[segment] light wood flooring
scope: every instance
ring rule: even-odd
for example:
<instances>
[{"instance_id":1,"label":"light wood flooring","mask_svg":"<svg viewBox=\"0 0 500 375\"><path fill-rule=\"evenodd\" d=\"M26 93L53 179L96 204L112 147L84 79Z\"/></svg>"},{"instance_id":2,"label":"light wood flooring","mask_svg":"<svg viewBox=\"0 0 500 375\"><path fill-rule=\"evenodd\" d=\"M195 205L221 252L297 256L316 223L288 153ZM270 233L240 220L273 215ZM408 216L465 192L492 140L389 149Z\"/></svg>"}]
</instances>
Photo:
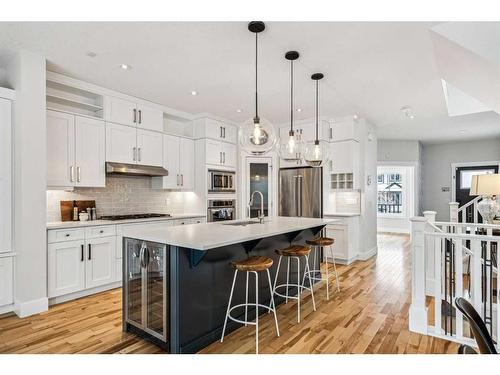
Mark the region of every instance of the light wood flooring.
<instances>
[{"instance_id":1,"label":"light wood flooring","mask_svg":"<svg viewBox=\"0 0 500 375\"><path fill-rule=\"evenodd\" d=\"M377 256L363 262L359 261L349 266L338 265L342 291L338 294L331 283L330 300L326 302L326 290L324 284L315 288L317 311L313 312L310 294L305 295L301 323L296 322L296 301L278 306L278 318L281 336L276 338L272 315L262 315L260 319L260 353L457 353L458 345L451 342L408 332L408 311L410 303L410 265L409 236L381 233L378 240L379 252ZM121 332L121 288L54 306L48 312L21 319L11 314L0 316L0 353L163 353L156 346L133 335ZM224 343L216 342L201 351L201 353L255 353L255 327L249 326L238 329L225 337Z\"/></svg>"}]
</instances>

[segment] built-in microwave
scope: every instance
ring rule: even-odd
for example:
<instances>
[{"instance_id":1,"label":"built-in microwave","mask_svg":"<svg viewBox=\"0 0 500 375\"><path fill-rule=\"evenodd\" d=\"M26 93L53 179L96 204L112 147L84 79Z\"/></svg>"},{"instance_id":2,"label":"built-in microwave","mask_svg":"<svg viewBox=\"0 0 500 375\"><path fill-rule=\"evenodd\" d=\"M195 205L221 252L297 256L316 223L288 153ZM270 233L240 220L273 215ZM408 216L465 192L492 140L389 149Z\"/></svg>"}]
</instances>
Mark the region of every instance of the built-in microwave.
<instances>
[{"instance_id":1,"label":"built-in microwave","mask_svg":"<svg viewBox=\"0 0 500 375\"><path fill-rule=\"evenodd\" d=\"M212 170L208 170L208 192L235 192L235 172L228 171Z\"/></svg>"}]
</instances>

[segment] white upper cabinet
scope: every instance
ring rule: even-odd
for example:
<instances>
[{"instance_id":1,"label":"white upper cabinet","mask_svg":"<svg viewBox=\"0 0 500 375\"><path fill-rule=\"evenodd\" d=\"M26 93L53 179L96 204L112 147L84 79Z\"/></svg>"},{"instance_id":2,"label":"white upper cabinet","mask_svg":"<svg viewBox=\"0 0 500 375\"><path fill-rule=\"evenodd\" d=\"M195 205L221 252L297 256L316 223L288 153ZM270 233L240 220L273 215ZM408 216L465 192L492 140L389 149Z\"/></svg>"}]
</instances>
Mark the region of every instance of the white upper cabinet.
<instances>
[{"instance_id":1,"label":"white upper cabinet","mask_svg":"<svg viewBox=\"0 0 500 375\"><path fill-rule=\"evenodd\" d=\"M236 168L237 160L237 150L236 146L232 144L224 143L223 145L222 143L223 161L223 165L226 166Z\"/></svg>"},{"instance_id":2,"label":"white upper cabinet","mask_svg":"<svg viewBox=\"0 0 500 375\"><path fill-rule=\"evenodd\" d=\"M136 163L137 151L137 129L135 128L124 126L116 124L106 123L106 161L113 162L133 164Z\"/></svg>"},{"instance_id":3,"label":"white upper cabinet","mask_svg":"<svg viewBox=\"0 0 500 375\"><path fill-rule=\"evenodd\" d=\"M141 129L137 129L137 155L136 160L138 164L153 166L163 166L163 142L162 135L158 133L146 130Z\"/></svg>"},{"instance_id":4,"label":"white upper cabinet","mask_svg":"<svg viewBox=\"0 0 500 375\"><path fill-rule=\"evenodd\" d=\"M236 126L232 125L216 120L209 118L203 118L194 120L194 128L195 138L199 139L204 138L223 141L231 143L236 144L238 135L238 129Z\"/></svg>"},{"instance_id":5,"label":"white upper cabinet","mask_svg":"<svg viewBox=\"0 0 500 375\"><path fill-rule=\"evenodd\" d=\"M119 98L111 97L106 97L105 104L105 117L106 121L156 131L163 131L163 111L154 107L140 104Z\"/></svg>"},{"instance_id":6,"label":"white upper cabinet","mask_svg":"<svg viewBox=\"0 0 500 375\"><path fill-rule=\"evenodd\" d=\"M105 97L105 117L106 121L125 125L134 126L136 125L137 117L137 113L136 104L132 102L123 99L112 97Z\"/></svg>"},{"instance_id":7,"label":"white upper cabinet","mask_svg":"<svg viewBox=\"0 0 500 375\"><path fill-rule=\"evenodd\" d=\"M194 140L168 135L164 135L163 140L164 154L163 167L168 170L168 176L162 177L155 177L152 181L152 186L156 188L182 190L194 190Z\"/></svg>"},{"instance_id":8,"label":"white upper cabinet","mask_svg":"<svg viewBox=\"0 0 500 375\"><path fill-rule=\"evenodd\" d=\"M224 142L208 139L205 141L206 153L206 164L230 167L235 168L237 163L237 149L236 145Z\"/></svg>"},{"instance_id":9,"label":"white upper cabinet","mask_svg":"<svg viewBox=\"0 0 500 375\"><path fill-rule=\"evenodd\" d=\"M358 120L352 116L351 116L331 121L329 127L329 139L331 142L335 142L351 140L359 141L359 127Z\"/></svg>"},{"instance_id":10,"label":"white upper cabinet","mask_svg":"<svg viewBox=\"0 0 500 375\"><path fill-rule=\"evenodd\" d=\"M10 252L12 249L12 173L12 141L11 132L12 128L11 113L11 101L6 99L0 99L0 198L0 253L5 252Z\"/></svg>"},{"instance_id":11,"label":"white upper cabinet","mask_svg":"<svg viewBox=\"0 0 500 375\"><path fill-rule=\"evenodd\" d=\"M103 121L77 116L75 120L75 154L76 176L77 186L92 187L105 187L105 125Z\"/></svg>"},{"instance_id":12,"label":"white upper cabinet","mask_svg":"<svg viewBox=\"0 0 500 375\"><path fill-rule=\"evenodd\" d=\"M75 115L52 111L47 111L47 180L47 186L73 186L76 182L75 157Z\"/></svg>"}]
</instances>

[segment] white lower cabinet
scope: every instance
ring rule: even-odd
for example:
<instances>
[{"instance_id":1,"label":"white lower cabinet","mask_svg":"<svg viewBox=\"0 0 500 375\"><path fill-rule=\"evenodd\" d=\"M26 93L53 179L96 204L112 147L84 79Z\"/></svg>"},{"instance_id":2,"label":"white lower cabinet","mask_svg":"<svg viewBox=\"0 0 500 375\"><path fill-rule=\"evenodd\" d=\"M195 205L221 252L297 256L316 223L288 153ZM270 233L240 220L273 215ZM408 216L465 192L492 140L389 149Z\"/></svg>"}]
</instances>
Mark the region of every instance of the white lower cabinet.
<instances>
[{"instance_id":1,"label":"white lower cabinet","mask_svg":"<svg viewBox=\"0 0 500 375\"><path fill-rule=\"evenodd\" d=\"M13 257L4 257L0 259L0 307L7 305L13 304Z\"/></svg>"},{"instance_id":2,"label":"white lower cabinet","mask_svg":"<svg viewBox=\"0 0 500 375\"><path fill-rule=\"evenodd\" d=\"M324 248L324 252L326 257L330 258L334 258L340 260L347 260L348 256L347 251L347 227L344 225L328 225L326 231L327 237L335 239L335 241L331 248L329 247Z\"/></svg>"},{"instance_id":3,"label":"white lower cabinet","mask_svg":"<svg viewBox=\"0 0 500 375\"><path fill-rule=\"evenodd\" d=\"M91 239L87 241L87 252L86 273L85 288L91 288L111 283L115 281L116 261L116 236Z\"/></svg>"},{"instance_id":4,"label":"white lower cabinet","mask_svg":"<svg viewBox=\"0 0 500 375\"><path fill-rule=\"evenodd\" d=\"M333 258L337 261L339 261L344 264L350 264L359 258L359 216L340 216L330 215L326 214L324 218L333 218L338 221L334 224L330 224L326 226L326 236L334 239L333 250ZM332 257L330 247L324 247L324 256L330 258Z\"/></svg>"},{"instance_id":5,"label":"white lower cabinet","mask_svg":"<svg viewBox=\"0 0 500 375\"><path fill-rule=\"evenodd\" d=\"M80 291L85 288L85 242L82 240L70 241L54 243L48 245L48 297L54 297Z\"/></svg>"}]
</instances>

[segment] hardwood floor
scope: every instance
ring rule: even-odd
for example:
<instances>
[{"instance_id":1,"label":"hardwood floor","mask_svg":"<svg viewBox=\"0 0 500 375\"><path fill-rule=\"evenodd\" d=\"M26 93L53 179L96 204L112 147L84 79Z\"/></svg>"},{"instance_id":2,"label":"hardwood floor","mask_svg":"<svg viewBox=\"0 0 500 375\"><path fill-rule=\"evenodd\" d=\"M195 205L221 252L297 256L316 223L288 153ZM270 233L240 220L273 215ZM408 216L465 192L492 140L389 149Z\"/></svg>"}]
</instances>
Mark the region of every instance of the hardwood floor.
<instances>
[{"instance_id":1,"label":"hardwood floor","mask_svg":"<svg viewBox=\"0 0 500 375\"><path fill-rule=\"evenodd\" d=\"M330 301L326 301L326 289L324 284L315 288L317 311L313 312L310 294L304 297L301 324L296 323L296 301L278 306L278 318L281 336L276 338L272 315L262 315L260 320L259 345L261 353L457 353L458 345L451 342L408 332L408 311L410 303L410 269L409 236L382 233L379 237L379 254L374 258L347 266L338 265L342 291L338 293L331 288ZM0 353L162 353L156 346L133 335L121 332L121 289L117 289L54 306L47 312L23 319L10 315L0 316ZM223 344L217 341L201 351L201 353L255 353L255 327L248 326L241 328L226 336Z\"/></svg>"}]
</instances>

